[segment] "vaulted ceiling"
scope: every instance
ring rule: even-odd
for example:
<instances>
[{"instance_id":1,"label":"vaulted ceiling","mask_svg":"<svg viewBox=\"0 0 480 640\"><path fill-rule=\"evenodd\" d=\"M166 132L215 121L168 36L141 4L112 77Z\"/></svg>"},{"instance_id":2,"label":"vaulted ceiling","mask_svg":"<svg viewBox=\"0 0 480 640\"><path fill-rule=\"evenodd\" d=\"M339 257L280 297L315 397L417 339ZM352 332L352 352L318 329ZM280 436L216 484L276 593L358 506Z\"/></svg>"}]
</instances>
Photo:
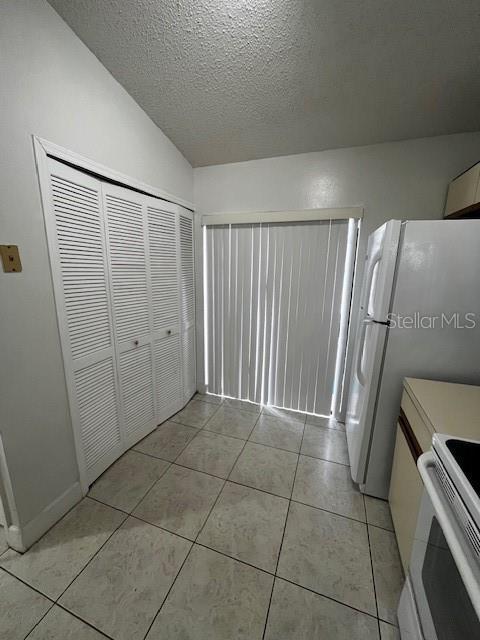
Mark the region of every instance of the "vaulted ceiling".
<instances>
[{"instance_id":1,"label":"vaulted ceiling","mask_svg":"<svg viewBox=\"0 0 480 640\"><path fill-rule=\"evenodd\" d=\"M480 5L478 0L48 0L54 8L194 166L214 164L480 129Z\"/></svg>"}]
</instances>

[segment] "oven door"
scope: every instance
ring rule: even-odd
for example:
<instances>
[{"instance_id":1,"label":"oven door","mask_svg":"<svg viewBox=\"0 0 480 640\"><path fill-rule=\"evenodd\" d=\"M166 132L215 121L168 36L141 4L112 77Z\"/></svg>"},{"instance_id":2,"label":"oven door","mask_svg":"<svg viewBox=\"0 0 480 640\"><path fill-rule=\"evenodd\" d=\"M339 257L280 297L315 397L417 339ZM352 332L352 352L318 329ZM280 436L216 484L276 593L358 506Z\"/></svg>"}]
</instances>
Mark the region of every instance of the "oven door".
<instances>
[{"instance_id":1,"label":"oven door","mask_svg":"<svg viewBox=\"0 0 480 640\"><path fill-rule=\"evenodd\" d=\"M409 574L418 616L424 640L476 640L480 638L479 604L480 596L480 585L478 560L473 553L447 499L435 469L435 460L431 452L419 457L418 465L425 487L420 509L412 551Z\"/></svg>"}]
</instances>

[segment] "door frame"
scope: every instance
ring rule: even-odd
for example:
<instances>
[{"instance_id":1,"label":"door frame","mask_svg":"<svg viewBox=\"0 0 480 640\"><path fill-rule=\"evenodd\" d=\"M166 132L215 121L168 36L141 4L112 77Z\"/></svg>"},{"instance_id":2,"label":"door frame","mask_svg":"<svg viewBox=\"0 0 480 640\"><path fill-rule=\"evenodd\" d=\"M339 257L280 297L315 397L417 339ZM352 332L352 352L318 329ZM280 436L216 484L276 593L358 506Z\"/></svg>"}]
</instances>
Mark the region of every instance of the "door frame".
<instances>
[{"instance_id":1,"label":"door frame","mask_svg":"<svg viewBox=\"0 0 480 640\"><path fill-rule=\"evenodd\" d=\"M347 258L342 285L342 317L340 323L340 338L336 356L335 388L332 395L331 416L341 421L345 420L351 362L351 348L354 294L355 289L361 226L365 208L358 206L350 207L320 208L303 210L246 212L238 213L217 213L206 215L199 212L194 215L195 279L196 313L196 360L197 390L201 393L206 393L208 387L207 374L205 369L206 317L205 273L206 247L206 226L233 224L248 224L266 222L291 222L325 220L349 220Z\"/></svg>"}]
</instances>

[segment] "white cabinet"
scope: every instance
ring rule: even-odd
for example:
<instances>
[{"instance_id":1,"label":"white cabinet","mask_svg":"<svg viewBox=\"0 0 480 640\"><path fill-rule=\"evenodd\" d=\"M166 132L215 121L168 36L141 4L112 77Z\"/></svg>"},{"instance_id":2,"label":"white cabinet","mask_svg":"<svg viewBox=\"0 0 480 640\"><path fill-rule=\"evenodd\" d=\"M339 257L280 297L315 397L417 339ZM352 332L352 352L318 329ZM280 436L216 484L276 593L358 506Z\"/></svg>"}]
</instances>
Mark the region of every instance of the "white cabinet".
<instances>
[{"instance_id":1,"label":"white cabinet","mask_svg":"<svg viewBox=\"0 0 480 640\"><path fill-rule=\"evenodd\" d=\"M461 213L467 213L476 209L480 208L480 162L479 162L453 180L449 185L444 215L446 217Z\"/></svg>"},{"instance_id":2,"label":"white cabinet","mask_svg":"<svg viewBox=\"0 0 480 640\"><path fill-rule=\"evenodd\" d=\"M193 246L192 214L178 206L122 187L107 183L49 158L49 206L45 211L46 223L63 355L82 484L84 489L128 448L181 408L196 390L195 367Z\"/></svg>"}]
</instances>

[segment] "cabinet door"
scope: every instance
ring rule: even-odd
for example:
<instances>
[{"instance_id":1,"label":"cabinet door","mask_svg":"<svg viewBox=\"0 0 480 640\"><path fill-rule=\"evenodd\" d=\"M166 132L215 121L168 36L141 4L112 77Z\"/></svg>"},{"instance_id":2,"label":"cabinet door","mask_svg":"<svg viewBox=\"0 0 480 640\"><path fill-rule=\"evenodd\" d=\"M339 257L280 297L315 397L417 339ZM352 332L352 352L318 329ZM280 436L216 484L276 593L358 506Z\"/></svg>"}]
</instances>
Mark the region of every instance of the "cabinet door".
<instances>
[{"instance_id":1,"label":"cabinet door","mask_svg":"<svg viewBox=\"0 0 480 640\"><path fill-rule=\"evenodd\" d=\"M129 447L156 426L155 413L153 355L152 313L147 241L145 196L121 187L103 184L103 193L107 230L107 240L113 308L114 330L118 363L125 444Z\"/></svg>"},{"instance_id":2,"label":"cabinet door","mask_svg":"<svg viewBox=\"0 0 480 640\"><path fill-rule=\"evenodd\" d=\"M177 411L182 405L182 378L181 365L178 260L178 206L147 197L148 243L150 269L153 325L153 353L155 376L155 394L157 410L157 423L161 422Z\"/></svg>"},{"instance_id":3,"label":"cabinet door","mask_svg":"<svg viewBox=\"0 0 480 640\"><path fill-rule=\"evenodd\" d=\"M59 162L49 159L50 196L45 213L46 223L64 363L82 485L84 490L122 453L120 418L118 408L119 395L113 337L111 326L111 304L108 279L101 192L101 182Z\"/></svg>"},{"instance_id":4,"label":"cabinet door","mask_svg":"<svg viewBox=\"0 0 480 640\"><path fill-rule=\"evenodd\" d=\"M196 392L196 358L195 335L195 301L194 278L194 257L193 234L193 214L181 208L179 225L180 235L180 264L181 298L180 310L181 316L182 356L183 383L184 399L188 400Z\"/></svg>"}]
</instances>

